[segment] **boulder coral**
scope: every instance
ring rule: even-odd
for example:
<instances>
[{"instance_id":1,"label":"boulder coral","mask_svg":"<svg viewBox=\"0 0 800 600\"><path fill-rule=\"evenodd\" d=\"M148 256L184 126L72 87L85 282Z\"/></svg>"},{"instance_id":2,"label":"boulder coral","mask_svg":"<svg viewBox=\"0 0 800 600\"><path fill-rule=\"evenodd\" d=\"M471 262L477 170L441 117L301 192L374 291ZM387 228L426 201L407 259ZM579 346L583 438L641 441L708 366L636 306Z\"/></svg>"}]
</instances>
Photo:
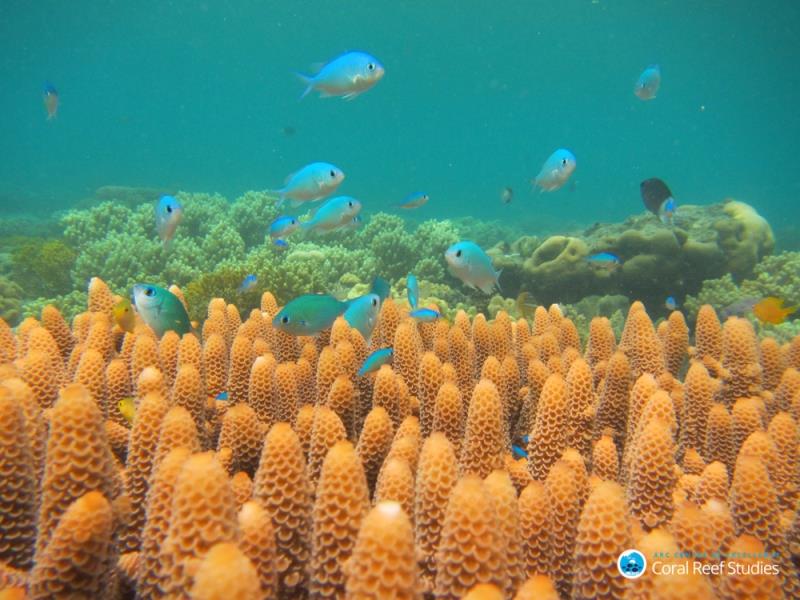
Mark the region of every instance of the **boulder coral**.
<instances>
[{"instance_id":1,"label":"boulder coral","mask_svg":"<svg viewBox=\"0 0 800 600\"><path fill-rule=\"evenodd\" d=\"M0 585L31 597L170 598L670 598L799 597L797 562L799 466L800 336L784 346L740 318L721 323L712 306L704 307L695 329L676 316L657 329L642 302L632 304L620 336L605 318L593 320L585 343L558 306L536 306L531 318L513 319L501 308L493 320L459 311L451 323L423 324L407 319L404 299L387 300L369 343L342 320L316 338L279 337L264 317L279 310L279 296L263 294L257 311L242 314L219 296L194 309L206 317L195 333L156 340L146 325L115 338L106 313L114 294L101 280L93 280L85 310L70 322L53 306L13 329L0 323ZM675 569L673 574L628 580L618 576L616 557L631 546ZM715 553L737 553L731 564L780 570L775 578L697 573L691 564L713 564ZM405 345L400 363L360 377L356 370L367 354L388 341ZM120 397L133 396L135 413L131 424L113 409Z\"/></svg>"}]
</instances>

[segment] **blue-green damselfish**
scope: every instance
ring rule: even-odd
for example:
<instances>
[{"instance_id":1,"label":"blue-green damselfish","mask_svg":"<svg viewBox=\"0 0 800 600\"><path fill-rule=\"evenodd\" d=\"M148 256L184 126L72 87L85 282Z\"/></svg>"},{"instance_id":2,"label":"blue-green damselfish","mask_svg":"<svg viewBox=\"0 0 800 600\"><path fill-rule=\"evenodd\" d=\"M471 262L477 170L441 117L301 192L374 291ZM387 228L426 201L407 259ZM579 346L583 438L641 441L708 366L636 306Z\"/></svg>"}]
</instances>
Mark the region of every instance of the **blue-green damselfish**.
<instances>
[{"instance_id":1,"label":"blue-green damselfish","mask_svg":"<svg viewBox=\"0 0 800 600\"><path fill-rule=\"evenodd\" d=\"M134 284L132 294L134 303L137 311L148 326L160 337L168 330L172 330L181 335L192 331L191 325L188 314L183 304L178 297L166 289L150 284Z\"/></svg>"}]
</instances>

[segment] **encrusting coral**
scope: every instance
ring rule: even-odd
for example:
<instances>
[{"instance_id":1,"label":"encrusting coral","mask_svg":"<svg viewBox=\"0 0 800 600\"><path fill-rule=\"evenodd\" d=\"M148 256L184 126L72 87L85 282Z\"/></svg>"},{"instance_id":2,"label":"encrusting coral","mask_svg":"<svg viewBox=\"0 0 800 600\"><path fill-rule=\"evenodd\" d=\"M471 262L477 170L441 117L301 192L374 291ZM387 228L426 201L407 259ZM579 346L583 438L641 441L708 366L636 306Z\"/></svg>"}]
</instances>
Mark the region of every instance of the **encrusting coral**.
<instances>
[{"instance_id":1,"label":"encrusting coral","mask_svg":"<svg viewBox=\"0 0 800 600\"><path fill-rule=\"evenodd\" d=\"M35 598L65 595L105 598L426 598L712 598L795 597L800 589L797 570L800 389L800 337L784 346L738 318L721 322L711 306L700 310L693 339L679 315L656 327L641 302L633 304L619 340L608 320L593 320L585 346L559 307L536 307L532 321L512 318L502 306L491 321L459 310L452 322L418 323L408 318L405 302L386 300L369 343L343 320L315 339L280 335L269 324L280 303L264 293L257 311L243 314L219 297L193 310L207 317L194 334L157 336L140 322L133 333L116 333L108 316L114 294L101 280L92 280L86 311L68 322L52 305L13 329L0 323L0 585ZM669 565L711 564L728 553L739 571L716 575L690 572L629 580L618 576L617 557L628 548L640 549L652 565L658 553L672 553ZM356 371L368 354L384 344L402 346L399 362L360 377ZM767 567L780 571L776 577L744 577L740 570ZM118 402L133 397L132 423L120 413ZM207 227L193 215L189 229ZM372 229L367 234L391 246ZM252 230L245 245L257 244Z\"/></svg>"}]
</instances>

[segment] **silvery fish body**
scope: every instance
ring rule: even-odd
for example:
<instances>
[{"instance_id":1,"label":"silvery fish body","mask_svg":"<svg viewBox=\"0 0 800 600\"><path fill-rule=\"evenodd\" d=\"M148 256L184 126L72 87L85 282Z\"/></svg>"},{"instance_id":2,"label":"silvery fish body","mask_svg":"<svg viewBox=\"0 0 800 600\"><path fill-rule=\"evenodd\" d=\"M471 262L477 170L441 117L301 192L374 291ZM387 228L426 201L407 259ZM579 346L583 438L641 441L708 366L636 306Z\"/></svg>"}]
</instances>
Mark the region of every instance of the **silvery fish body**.
<instances>
[{"instance_id":1,"label":"silvery fish body","mask_svg":"<svg viewBox=\"0 0 800 600\"><path fill-rule=\"evenodd\" d=\"M148 326L160 337L168 330L174 331L180 335L191 332L191 324L185 308L179 298L164 288L149 284L135 284L133 288L133 298L137 311Z\"/></svg>"},{"instance_id":2,"label":"silvery fish body","mask_svg":"<svg viewBox=\"0 0 800 600\"><path fill-rule=\"evenodd\" d=\"M566 149L561 148L557 150L550 155L543 165L539 173L532 183L543 191L551 192L560 189L568 180L575 170L576 166L576 159L573 153Z\"/></svg>"},{"instance_id":3,"label":"silvery fish body","mask_svg":"<svg viewBox=\"0 0 800 600\"><path fill-rule=\"evenodd\" d=\"M500 271L495 271L490 257L476 244L470 241L462 241L453 245L444 253L450 272L470 287L480 290L486 294L490 294L495 288L499 288L499 281Z\"/></svg>"},{"instance_id":4,"label":"silvery fish body","mask_svg":"<svg viewBox=\"0 0 800 600\"><path fill-rule=\"evenodd\" d=\"M342 97L347 100L351 100L372 87L382 78L385 72L383 65L373 56L363 52L348 52L339 56L323 66L321 70L314 76L309 76L297 73L299 77L307 86L302 95L301 99L313 90L319 91L321 97Z\"/></svg>"},{"instance_id":5,"label":"silvery fish body","mask_svg":"<svg viewBox=\"0 0 800 600\"><path fill-rule=\"evenodd\" d=\"M283 187L273 192L280 196L281 202L288 199L295 204L319 200L328 196L334 192L346 177L343 171L331 163L323 162L313 162L288 176Z\"/></svg>"}]
</instances>

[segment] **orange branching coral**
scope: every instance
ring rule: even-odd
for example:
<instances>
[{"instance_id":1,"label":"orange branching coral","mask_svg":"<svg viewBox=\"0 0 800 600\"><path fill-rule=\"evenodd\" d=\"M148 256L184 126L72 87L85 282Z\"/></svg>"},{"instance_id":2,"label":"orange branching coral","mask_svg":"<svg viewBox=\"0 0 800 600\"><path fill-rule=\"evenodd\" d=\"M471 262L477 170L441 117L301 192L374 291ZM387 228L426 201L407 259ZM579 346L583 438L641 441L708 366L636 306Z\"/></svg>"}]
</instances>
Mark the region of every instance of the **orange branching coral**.
<instances>
[{"instance_id":1,"label":"orange branching coral","mask_svg":"<svg viewBox=\"0 0 800 600\"><path fill-rule=\"evenodd\" d=\"M227 349L224 337L219 334L212 334L205 340L202 359L206 381L207 392L210 396L215 397L220 393L224 391L227 384L228 372L228 366Z\"/></svg>"},{"instance_id":2,"label":"orange branching coral","mask_svg":"<svg viewBox=\"0 0 800 600\"><path fill-rule=\"evenodd\" d=\"M123 359L115 358L106 365L105 374L105 386L106 400L108 408L108 416L115 422L125 426L129 425L128 421L121 414L119 408L119 401L125 398L132 397L133 391L128 368Z\"/></svg>"},{"instance_id":3,"label":"orange branching coral","mask_svg":"<svg viewBox=\"0 0 800 600\"><path fill-rule=\"evenodd\" d=\"M43 352L34 350L26 354L24 358L15 363L22 378L32 390L41 408L45 409L52 407L58 395L59 382L52 368L52 361L50 356Z\"/></svg>"},{"instance_id":4,"label":"orange branching coral","mask_svg":"<svg viewBox=\"0 0 800 600\"><path fill-rule=\"evenodd\" d=\"M722 327L716 313L712 307L706 304L700 307L696 319L694 358L703 362L705 366L711 370L712 374L716 376L719 363L722 357Z\"/></svg>"},{"instance_id":5,"label":"orange branching coral","mask_svg":"<svg viewBox=\"0 0 800 600\"><path fill-rule=\"evenodd\" d=\"M69 327L59 310L52 305L47 305L42 310L42 325L50 332L57 344L62 360L66 361L70 354L74 346L75 340ZM3 353L1 348L0 351L0 362L3 362ZM0 348L4 345L0 341ZM0 325L1 330L3 325Z\"/></svg>"},{"instance_id":6,"label":"orange branching coral","mask_svg":"<svg viewBox=\"0 0 800 600\"><path fill-rule=\"evenodd\" d=\"M573 586L573 598L599 598L622 599L625 591L625 580L618 576L616 564L618 556L631 546L631 535L624 492L617 483L606 481L597 486L590 495L581 514L577 529L575 549L575 572Z\"/></svg>"},{"instance_id":7,"label":"orange branching coral","mask_svg":"<svg viewBox=\"0 0 800 600\"><path fill-rule=\"evenodd\" d=\"M275 358L270 354L257 357L252 366L249 379L247 403L255 412L260 421L268 425L278 421L277 416L274 411L275 405L273 394L273 376L276 365Z\"/></svg>"},{"instance_id":8,"label":"orange branching coral","mask_svg":"<svg viewBox=\"0 0 800 600\"><path fill-rule=\"evenodd\" d=\"M624 353L617 351L612 356L608 363L606 373L605 382L602 387L600 394L595 422L595 431L597 436L607 428L611 428L616 442L621 448L624 440L628 417L629 392L631 384L631 377L632 371L628 359Z\"/></svg>"},{"instance_id":9,"label":"orange branching coral","mask_svg":"<svg viewBox=\"0 0 800 600\"><path fill-rule=\"evenodd\" d=\"M30 447L25 424L25 415L22 407L8 388L0 385L0 560L15 568L28 569L32 562L36 529L36 511L37 501L36 492L37 474Z\"/></svg>"},{"instance_id":10,"label":"orange branching coral","mask_svg":"<svg viewBox=\"0 0 800 600\"><path fill-rule=\"evenodd\" d=\"M337 414L326 406L316 406L314 414L310 446L308 468L309 479L316 488L324 461L330 448L340 441L347 439L346 429Z\"/></svg>"},{"instance_id":11,"label":"orange branching coral","mask_svg":"<svg viewBox=\"0 0 800 600\"><path fill-rule=\"evenodd\" d=\"M528 364L526 371L526 376L528 387L528 394L524 397L520 411L514 430L514 439L516 439L529 434L533 428L541 392L547 379L551 373L547 366L537 358L533 358Z\"/></svg>"},{"instance_id":12,"label":"orange branching coral","mask_svg":"<svg viewBox=\"0 0 800 600\"><path fill-rule=\"evenodd\" d=\"M395 336L395 332L400 322L401 318L400 310L396 302L391 297L385 299L381 306L379 314L378 322L375 333L373 335L373 341L378 347L385 346L391 346Z\"/></svg>"},{"instance_id":13,"label":"orange branching coral","mask_svg":"<svg viewBox=\"0 0 800 600\"><path fill-rule=\"evenodd\" d=\"M790 410L793 400L797 395L800 390L800 371L793 367L789 367L782 373L779 384L774 394L774 398L772 404L775 412L782 410Z\"/></svg>"},{"instance_id":14,"label":"orange branching coral","mask_svg":"<svg viewBox=\"0 0 800 600\"><path fill-rule=\"evenodd\" d=\"M707 424L716 386L715 382L711 378L705 366L699 361L693 361L686 374L684 388L684 399L682 407L680 435L680 444L682 453L690 447L701 451L705 446Z\"/></svg>"},{"instance_id":15,"label":"orange branching coral","mask_svg":"<svg viewBox=\"0 0 800 600\"><path fill-rule=\"evenodd\" d=\"M696 489L697 500L701 504L711 499L726 500L728 495L728 475L726 466L721 462L715 461L708 464L703 470Z\"/></svg>"},{"instance_id":16,"label":"orange branching coral","mask_svg":"<svg viewBox=\"0 0 800 600\"><path fill-rule=\"evenodd\" d=\"M229 473L235 473L242 470L252 476L255 472L262 449L264 426L258 419L252 408L246 404L238 404L229 408L223 417L222 427L217 446L218 450L227 447L232 449L232 460Z\"/></svg>"},{"instance_id":17,"label":"orange branching coral","mask_svg":"<svg viewBox=\"0 0 800 600\"><path fill-rule=\"evenodd\" d=\"M88 288L88 309L90 313L101 312L109 314L115 303L113 295L109 287L103 280L98 277L91 277Z\"/></svg>"},{"instance_id":18,"label":"orange branching coral","mask_svg":"<svg viewBox=\"0 0 800 600\"><path fill-rule=\"evenodd\" d=\"M282 596L289 597L303 589L307 582L307 566L310 554L311 513L312 509L312 488L306 473L304 456L298 437L287 423L278 423L272 427L266 437L254 483L253 498L263 506L271 518L274 529L277 554L275 563L278 580L278 588Z\"/></svg>"},{"instance_id":19,"label":"orange branching coral","mask_svg":"<svg viewBox=\"0 0 800 600\"><path fill-rule=\"evenodd\" d=\"M633 451L628 482L627 496L631 515L639 519L646 528L651 529L659 526L671 519L673 507L672 492L675 485L674 458L674 443L668 424L659 418L653 418L644 428L635 444Z\"/></svg>"},{"instance_id":20,"label":"orange branching coral","mask_svg":"<svg viewBox=\"0 0 800 600\"><path fill-rule=\"evenodd\" d=\"M441 385L436 396L432 430L444 433L450 441L457 455L460 454L464 428L463 416L464 412L463 403L460 390L454 383L446 382Z\"/></svg>"},{"instance_id":21,"label":"orange branching coral","mask_svg":"<svg viewBox=\"0 0 800 600\"><path fill-rule=\"evenodd\" d=\"M44 468L48 426L44 418L43 413L34 396L33 392L25 382L16 377L5 379L0 378L0 393L3 393L2 388L6 390L20 407L24 418L24 426L30 451L30 456L34 472L34 481L40 482Z\"/></svg>"},{"instance_id":22,"label":"orange branching coral","mask_svg":"<svg viewBox=\"0 0 800 600\"><path fill-rule=\"evenodd\" d=\"M309 455L311 442L311 437L316 409L316 405L306 404L301 407L294 422L294 429L300 442L304 456L307 460Z\"/></svg>"},{"instance_id":23,"label":"orange branching coral","mask_svg":"<svg viewBox=\"0 0 800 600\"><path fill-rule=\"evenodd\" d=\"M186 333L181 338L179 342L176 367L176 371L182 366L190 364L195 366L199 373L203 374L202 348L198 339L193 333ZM169 374L167 374L167 379L169 382ZM166 371L166 365L163 365L165 369Z\"/></svg>"},{"instance_id":24,"label":"orange branching coral","mask_svg":"<svg viewBox=\"0 0 800 600\"><path fill-rule=\"evenodd\" d=\"M162 420L153 465L153 470L170 451L179 447L183 447L193 452L200 451L200 443L196 426L190 414L185 408L178 406L173 406L166 414Z\"/></svg>"},{"instance_id":25,"label":"orange branching coral","mask_svg":"<svg viewBox=\"0 0 800 600\"><path fill-rule=\"evenodd\" d=\"M391 367L387 365L383 365L378 371L375 378L373 388L373 398L372 402L374 407L382 407L386 410L390 417L394 426L398 427L404 416L400 402L400 395L395 374Z\"/></svg>"},{"instance_id":26,"label":"orange branching coral","mask_svg":"<svg viewBox=\"0 0 800 600\"><path fill-rule=\"evenodd\" d=\"M732 564L723 572L719 580L718 591L721 597L733 599L771 599L784 597L784 591L781 587L781 578L774 575L780 570L780 566L771 560L765 552L764 544L756 538L750 535L740 535L727 550Z\"/></svg>"},{"instance_id":27,"label":"orange branching coral","mask_svg":"<svg viewBox=\"0 0 800 600\"><path fill-rule=\"evenodd\" d=\"M407 462L400 458L388 458L383 464L378 477L375 489L374 500L375 504L385 501L394 501L399 503L406 514L413 517L414 497L414 476Z\"/></svg>"},{"instance_id":28,"label":"orange branching coral","mask_svg":"<svg viewBox=\"0 0 800 600\"><path fill-rule=\"evenodd\" d=\"M547 575L535 575L528 578L515 595L513 600L558 600L559 597L552 580Z\"/></svg>"},{"instance_id":29,"label":"orange branching coral","mask_svg":"<svg viewBox=\"0 0 800 600\"><path fill-rule=\"evenodd\" d=\"M572 584L572 576L571 561L575 545L577 526L581 509L580 500L580 492L573 468L563 460L559 460L551 468L545 481L545 487L549 512L550 571L556 583L557 588L562 595L569 597Z\"/></svg>"},{"instance_id":30,"label":"orange branching coral","mask_svg":"<svg viewBox=\"0 0 800 600\"><path fill-rule=\"evenodd\" d=\"M505 591L508 596L525 580L525 567L523 563L522 546L519 523L519 514L516 490L508 473L503 470L495 470L485 478L484 483L488 496L493 502L503 549L506 555L506 568L508 575L508 586Z\"/></svg>"},{"instance_id":31,"label":"orange branching coral","mask_svg":"<svg viewBox=\"0 0 800 600\"><path fill-rule=\"evenodd\" d=\"M760 342L760 360L762 371L762 385L765 390L774 390L780 381L781 376L786 367L786 362L783 356L780 346L773 337L765 337Z\"/></svg>"},{"instance_id":32,"label":"orange branching coral","mask_svg":"<svg viewBox=\"0 0 800 600\"><path fill-rule=\"evenodd\" d=\"M550 556L549 503L544 483L540 481L533 481L521 491L518 501L521 537L523 542L523 558L527 575L547 575L550 571Z\"/></svg>"},{"instance_id":33,"label":"orange branching coral","mask_svg":"<svg viewBox=\"0 0 800 600\"><path fill-rule=\"evenodd\" d=\"M388 598L399 600L414 600L418 598L414 549L414 532L408 515L397 502L380 502L366 516L361 525L352 555L347 565L346 597L354 600Z\"/></svg>"},{"instance_id":34,"label":"orange branching coral","mask_svg":"<svg viewBox=\"0 0 800 600\"><path fill-rule=\"evenodd\" d=\"M367 480L369 490L374 490L378 474L391 445L393 437L393 425L384 407L377 406L368 414L360 434L357 446L357 453L361 461Z\"/></svg>"},{"instance_id":35,"label":"orange branching coral","mask_svg":"<svg viewBox=\"0 0 800 600\"><path fill-rule=\"evenodd\" d=\"M482 379L475 387L469 409L463 446L461 450L459 465L459 474L475 473L484 478L496 468L502 468L502 457L506 446L502 421L503 413L501 401L496 387L490 380Z\"/></svg>"},{"instance_id":36,"label":"orange branching coral","mask_svg":"<svg viewBox=\"0 0 800 600\"><path fill-rule=\"evenodd\" d=\"M406 320L398 325L395 332L393 344L394 354L393 364L408 386L410 394L418 395L418 382L419 350L421 343L415 324L412 320Z\"/></svg>"},{"instance_id":37,"label":"orange branching coral","mask_svg":"<svg viewBox=\"0 0 800 600\"><path fill-rule=\"evenodd\" d=\"M492 333L485 317L481 312L474 317L472 322L471 339L475 348L475 360L478 367L482 366L487 358L492 352Z\"/></svg>"},{"instance_id":38,"label":"orange branching coral","mask_svg":"<svg viewBox=\"0 0 800 600\"><path fill-rule=\"evenodd\" d=\"M665 371L666 365L661 343L656 334L649 316L643 309L634 312L632 308L625 323L625 330L623 334L623 339L620 343L620 349L627 355L630 360L632 376L637 377L643 373L649 373L657 377ZM625 333L629 334L629 339L625 340Z\"/></svg>"},{"instance_id":39,"label":"orange branching coral","mask_svg":"<svg viewBox=\"0 0 800 600\"><path fill-rule=\"evenodd\" d=\"M761 367L758 354L759 348L753 325L746 318L730 317L723 326L722 364L722 384L717 395L718 400L730 408L737 398L750 396L758 393L761 387Z\"/></svg>"},{"instance_id":40,"label":"orange branching coral","mask_svg":"<svg viewBox=\"0 0 800 600\"><path fill-rule=\"evenodd\" d=\"M458 385L462 393L462 397L467 398L471 396L475 373L475 351L473 346L462 329L458 327L452 327L448 335L449 355L449 360L455 367L458 379Z\"/></svg>"},{"instance_id":41,"label":"orange branching coral","mask_svg":"<svg viewBox=\"0 0 800 600\"><path fill-rule=\"evenodd\" d=\"M326 346L321 352L317 361L316 376L317 404L323 404L327 396L329 389L336 377L343 373L342 366L339 361L334 348L330 346Z\"/></svg>"},{"instance_id":42,"label":"orange branching coral","mask_svg":"<svg viewBox=\"0 0 800 600\"><path fill-rule=\"evenodd\" d=\"M616 481L618 476L619 468L619 461L617 449L610 435L602 435L595 443L592 454L592 474L603 480Z\"/></svg>"},{"instance_id":43,"label":"orange branching coral","mask_svg":"<svg viewBox=\"0 0 800 600\"><path fill-rule=\"evenodd\" d=\"M141 535L145 520L145 501L163 419L168 410L168 404L160 394L151 393L141 399L134 421L128 453L126 484L126 491L132 501L132 512L121 535L121 552L129 552L139 550Z\"/></svg>"},{"instance_id":44,"label":"orange branching coral","mask_svg":"<svg viewBox=\"0 0 800 600\"><path fill-rule=\"evenodd\" d=\"M731 469L735 457L731 414L723 404L714 403L708 414L704 458L706 462L719 461Z\"/></svg>"},{"instance_id":45,"label":"orange branching coral","mask_svg":"<svg viewBox=\"0 0 800 600\"><path fill-rule=\"evenodd\" d=\"M482 480L475 475L467 475L459 480L449 498L441 534L440 543L436 558L435 594L437 598L457 600L477 583L492 583L503 589L507 588L506 558L493 506Z\"/></svg>"},{"instance_id":46,"label":"orange branching coral","mask_svg":"<svg viewBox=\"0 0 800 600\"><path fill-rule=\"evenodd\" d=\"M296 365L292 362L284 362L278 364L275 368L273 376L273 394L274 410L273 419L277 421L294 422L297 416L298 410L300 406L300 399L297 384L297 370Z\"/></svg>"},{"instance_id":47,"label":"orange branching coral","mask_svg":"<svg viewBox=\"0 0 800 600\"><path fill-rule=\"evenodd\" d=\"M232 490L233 490L237 508L241 509L245 502L248 502L252 497L253 482L249 475L243 471L239 471L232 476L230 481Z\"/></svg>"},{"instance_id":48,"label":"orange branching coral","mask_svg":"<svg viewBox=\"0 0 800 600\"><path fill-rule=\"evenodd\" d=\"M689 337L689 330L683 314L679 311L673 311L666 322L667 324L664 337L662 339L667 370L676 378L679 374L685 357L688 351Z\"/></svg>"},{"instance_id":49,"label":"orange branching coral","mask_svg":"<svg viewBox=\"0 0 800 600\"><path fill-rule=\"evenodd\" d=\"M544 480L552 465L560 458L561 454L566 447L566 425L568 417L568 408L565 382L562 376L558 374L553 374L547 380L542 390L536 414L536 418L531 432L528 445L529 465L532 477L537 480Z\"/></svg>"},{"instance_id":50,"label":"orange branching coral","mask_svg":"<svg viewBox=\"0 0 800 600\"><path fill-rule=\"evenodd\" d=\"M17 355L17 342L12 329L4 319L0 318L0 364L13 361Z\"/></svg>"},{"instance_id":51,"label":"orange branching coral","mask_svg":"<svg viewBox=\"0 0 800 600\"><path fill-rule=\"evenodd\" d=\"M312 552L310 566L310 596L317 597L340 596L344 593L346 576L343 566L351 556L362 521L369 509L368 490L363 470L351 442L342 441L335 444L328 453L322 466L313 514Z\"/></svg>"},{"instance_id":52,"label":"orange branching coral","mask_svg":"<svg viewBox=\"0 0 800 600\"><path fill-rule=\"evenodd\" d=\"M780 483L778 491L780 495L779 502L784 509L792 509L792 501L796 499L798 490L800 486L800 469L797 468L800 461L800 433L796 422L791 415L782 411L775 415L769 423L768 432L770 437L776 448L776 454L775 463L772 470L775 474L775 483Z\"/></svg>"},{"instance_id":53,"label":"orange branching coral","mask_svg":"<svg viewBox=\"0 0 800 600\"><path fill-rule=\"evenodd\" d=\"M594 391L592 371L589 365L584 359L578 358L570 366L566 379L566 388L568 407L568 426L567 436L565 441L567 445L576 449L585 457L589 456L591 445L591 426L594 416L596 397Z\"/></svg>"},{"instance_id":54,"label":"orange branching coral","mask_svg":"<svg viewBox=\"0 0 800 600\"><path fill-rule=\"evenodd\" d=\"M230 364L228 378L227 389L229 396L229 403L234 404L241 402L246 402L248 387L250 370L255 357L252 352L252 340L242 335L237 335L233 341L230 352Z\"/></svg>"},{"instance_id":55,"label":"orange branching coral","mask_svg":"<svg viewBox=\"0 0 800 600\"><path fill-rule=\"evenodd\" d=\"M193 455L185 461L175 484L168 532L161 549L162 592L166 595L184 593L190 586L197 561L217 543L235 541L238 533L235 499L226 472L211 452Z\"/></svg>"},{"instance_id":56,"label":"orange branching coral","mask_svg":"<svg viewBox=\"0 0 800 600\"><path fill-rule=\"evenodd\" d=\"M276 545L273 527L270 516L257 501L247 501L239 510L238 519L240 534L239 546L244 554L251 562L257 571L260 583L260 593L259 598L269 598L275 596L277 580L275 564L276 560Z\"/></svg>"},{"instance_id":57,"label":"orange branching coral","mask_svg":"<svg viewBox=\"0 0 800 600\"><path fill-rule=\"evenodd\" d=\"M763 414L764 410L763 401L759 398L749 397L751 398L740 398L736 400L731 411L734 451L737 452L747 437L755 431L764 430L764 425Z\"/></svg>"},{"instance_id":58,"label":"orange branching coral","mask_svg":"<svg viewBox=\"0 0 800 600\"><path fill-rule=\"evenodd\" d=\"M191 415L197 428L198 434L204 437L205 429L206 397L203 388L202 378L195 365L191 364L181 365L178 370L172 390L172 404L186 409Z\"/></svg>"},{"instance_id":59,"label":"orange branching coral","mask_svg":"<svg viewBox=\"0 0 800 600\"><path fill-rule=\"evenodd\" d=\"M62 389L51 415L44 476L42 482L42 494L38 525L36 552L37 559L45 550L62 515L70 504L85 493L94 490L101 492L106 498L114 498L119 490L112 454L107 442L102 415L86 389L78 384L72 384Z\"/></svg>"},{"instance_id":60,"label":"orange branching coral","mask_svg":"<svg viewBox=\"0 0 800 600\"><path fill-rule=\"evenodd\" d=\"M419 367L418 397L420 404L420 422L423 436L427 436L431 433L433 426L436 401L438 392L444 381L442 370L442 363L434 352L428 351L423 354L420 360Z\"/></svg>"},{"instance_id":61,"label":"orange branching coral","mask_svg":"<svg viewBox=\"0 0 800 600\"><path fill-rule=\"evenodd\" d=\"M171 330L164 333L158 344L159 361L163 369L168 386L171 386L174 381L177 370L179 358L179 348L181 345L181 337L174 331ZM194 335L184 336L189 337L196 340Z\"/></svg>"},{"instance_id":62,"label":"orange branching coral","mask_svg":"<svg viewBox=\"0 0 800 600\"><path fill-rule=\"evenodd\" d=\"M153 367L160 368L157 343L153 337L141 333L136 335L132 350L130 365L131 373L131 381L137 381L141 372L147 367Z\"/></svg>"},{"instance_id":63,"label":"orange branching coral","mask_svg":"<svg viewBox=\"0 0 800 600\"><path fill-rule=\"evenodd\" d=\"M354 421L356 406L356 391L352 381L347 375L342 374L336 378L330 388L325 401L325 404L338 415L344 426L348 437L355 438L355 421Z\"/></svg>"},{"instance_id":64,"label":"orange branching coral","mask_svg":"<svg viewBox=\"0 0 800 600\"><path fill-rule=\"evenodd\" d=\"M217 543L207 552L197 566L193 584L189 596L191 600L258 600L265 597L261 588L258 571L243 551L235 543Z\"/></svg>"},{"instance_id":65,"label":"orange branching coral","mask_svg":"<svg viewBox=\"0 0 800 600\"><path fill-rule=\"evenodd\" d=\"M439 543L449 495L457 480L457 468L455 455L452 445L442 433L436 432L428 437L423 446L419 459L415 495L414 520L416 524L416 541L420 571L423 589L428 592L432 592L436 569L435 558Z\"/></svg>"},{"instance_id":66,"label":"orange branching coral","mask_svg":"<svg viewBox=\"0 0 800 600\"><path fill-rule=\"evenodd\" d=\"M69 505L61 517L45 550L38 556L31 575L30 596L36 598L68 597L73 598L99 598L104 596L111 581L112 558L112 509L106 498L99 491L91 491L81 496Z\"/></svg>"}]
</instances>

